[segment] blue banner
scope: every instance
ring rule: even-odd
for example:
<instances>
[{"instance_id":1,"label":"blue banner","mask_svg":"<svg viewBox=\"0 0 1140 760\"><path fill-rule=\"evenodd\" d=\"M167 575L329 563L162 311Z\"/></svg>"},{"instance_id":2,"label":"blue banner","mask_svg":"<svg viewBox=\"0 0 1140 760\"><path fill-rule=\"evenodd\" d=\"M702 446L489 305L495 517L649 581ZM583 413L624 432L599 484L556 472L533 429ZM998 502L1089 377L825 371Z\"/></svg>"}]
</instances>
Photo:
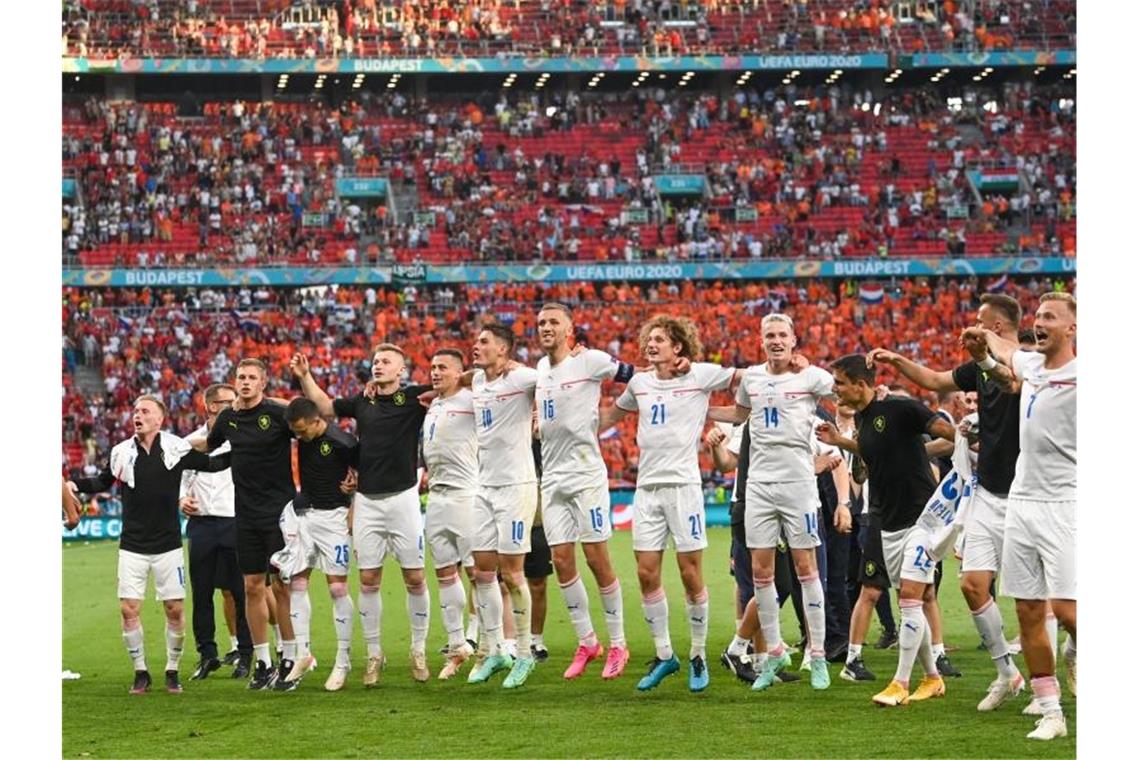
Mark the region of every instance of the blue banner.
<instances>
[{"instance_id":1,"label":"blue banner","mask_svg":"<svg viewBox=\"0 0 1140 760\"><path fill-rule=\"evenodd\" d=\"M706 185L706 179L704 175L694 174L686 175L660 175L652 177L658 193L664 195L700 195L704 193Z\"/></svg>"},{"instance_id":2,"label":"blue banner","mask_svg":"<svg viewBox=\"0 0 1140 760\"><path fill-rule=\"evenodd\" d=\"M416 268L415 280L429 284L456 283L524 282L696 280L736 279L746 280L810 278L877 278L898 276L1076 274L1076 259L1059 257L974 257L968 258L916 259L873 258L832 261L808 261L804 260L731 262L538 264L530 265L424 265ZM281 268L249 269L72 269L63 271L63 285L78 287L214 287L259 285L278 286L349 285L388 284L393 281L393 267L351 268ZM400 276L407 280L403 268Z\"/></svg>"},{"instance_id":3,"label":"blue banner","mask_svg":"<svg viewBox=\"0 0 1140 760\"><path fill-rule=\"evenodd\" d=\"M885 69L892 64L885 53L863 54L751 55L559 57L553 58L495 57L305 59L160 59L146 58L106 59L62 58L63 73L168 74L363 74L525 73L628 72L654 71L663 72L739 70L863 70ZM1022 67L1076 64L1076 50L1020 50L1006 51L947 53L924 53L899 56L898 64L902 69L940 67Z\"/></svg>"},{"instance_id":4,"label":"blue banner","mask_svg":"<svg viewBox=\"0 0 1140 760\"><path fill-rule=\"evenodd\" d=\"M1001 51L962 53L923 53L910 56L900 56L900 66L904 69L912 68L1001 67L1019 67L1065 65L1076 65L1076 50L1028 51L1017 51Z\"/></svg>"},{"instance_id":5,"label":"blue banner","mask_svg":"<svg viewBox=\"0 0 1140 760\"><path fill-rule=\"evenodd\" d=\"M515 73L543 73L672 71L885 69L888 65L888 55L880 53L845 55L722 55L659 57L629 56L536 58L512 57L495 57L304 59L122 59L102 60L79 58L63 58L63 73L178 74L364 74Z\"/></svg>"},{"instance_id":6,"label":"blue banner","mask_svg":"<svg viewBox=\"0 0 1140 760\"><path fill-rule=\"evenodd\" d=\"M75 197L77 190L77 184L75 179L69 178L64 178L62 181L62 197L68 199Z\"/></svg>"},{"instance_id":7,"label":"blue banner","mask_svg":"<svg viewBox=\"0 0 1140 760\"><path fill-rule=\"evenodd\" d=\"M337 179L335 184L337 194L342 197L385 197L388 193L388 182L386 178L372 177L348 177Z\"/></svg>"},{"instance_id":8,"label":"blue banner","mask_svg":"<svg viewBox=\"0 0 1140 760\"><path fill-rule=\"evenodd\" d=\"M122 529L122 517L100 516L96 517L86 516L81 519L77 527L73 529L62 528L62 539L66 542L72 542L96 540L117 540L121 537ZM180 517L182 535L185 539L187 521L186 517Z\"/></svg>"}]
</instances>

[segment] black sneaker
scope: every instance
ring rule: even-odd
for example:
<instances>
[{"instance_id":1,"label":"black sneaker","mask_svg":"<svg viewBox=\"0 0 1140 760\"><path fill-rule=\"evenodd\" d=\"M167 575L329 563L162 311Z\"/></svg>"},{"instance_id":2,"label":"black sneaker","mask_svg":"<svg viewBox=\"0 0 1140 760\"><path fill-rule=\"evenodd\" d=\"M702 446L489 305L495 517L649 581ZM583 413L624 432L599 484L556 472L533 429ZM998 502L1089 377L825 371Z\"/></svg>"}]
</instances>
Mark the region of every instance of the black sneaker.
<instances>
[{"instance_id":1,"label":"black sneaker","mask_svg":"<svg viewBox=\"0 0 1140 760\"><path fill-rule=\"evenodd\" d=\"M292 670L294 665L294 661L289 659L282 659L277 670L276 680L273 686L273 690L278 691L291 691L296 688L298 682L291 682L287 680L287 677Z\"/></svg>"},{"instance_id":2,"label":"black sneaker","mask_svg":"<svg viewBox=\"0 0 1140 760\"><path fill-rule=\"evenodd\" d=\"M201 659L196 667L194 672L191 677L191 680L203 680L208 677L210 673L215 671L221 668L222 662L215 657Z\"/></svg>"},{"instance_id":3,"label":"black sneaker","mask_svg":"<svg viewBox=\"0 0 1140 760\"><path fill-rule=\"evenodd\" d=\"M249 677L252 661L252 655L240 655L235 666L231 677L236 679L245 678Z\"/></svg>"},{"instance_id":4,"label":"black sneaker","mask_svg":"<svg viewBox=\"0 0 1140 760\"><path fill-rule=\"evenodd\" d=\"M787 668L783 668L776 673L776 680L783 683L791 683L800 681L802 678L800 674Z\"/></svg>"},{"instance_id":5,"label":"black sneaker","mask_svg":"<svg viewBox=\"0 0 1140 760\"><path fill-rule=\"evenodd\" d=\"M129 692L131 694L142 694L150 690L151 682L151 678L148 671L144 670L139 670L135 672L134 682Z\"/></svg>"},{"instance_id":6,"label":"black sneaker","mask_svg":"<svg viewBox=\"0 0 1140 760\"><path fill-rule=\"evenodd\" d=\"M941 654L936 660L936 667L940 675L944 677L953 677L957 678L963 675L949 660L946 654Z\"/></svg>"},{"instance_id":7,"label":"black sneaker","mask_svg":"<svg viewBox=\"0 0 1140 760\"><path fill-rule=\"evenodd\" d=\"M754 682L758 675L755 671L750 658L746 655L743 656L732 654L726 650L720 657L720 661L724 667L732 672L735 677L744 682L750 684Z\"/></svg>"},{"instance_id":8,"label":"black sneaker","mask_svg":"<svg viewBox=\"0 0 1140 760\"><path fill-rule=\"evenodd\" d=\"M178 671L174 670L167 670L165 673L165 686L168 693L182 693L183 688L180 682Z\"/></svg>"},{"instance_id":9,"label":"black sneaker","mask_svg":"<svg viewBox=\"0 0 1140 760\"><path fill-rule=\"evenodd\" d=\"M875 648L878 649L883 650L896 647L898 643L898 635L897 631L887 631L885 629L877 643L876 641Z\"/></svg>"},{"instance_id":10,"label":"black sneaker","mask_svg":"<svg viewBox=\"0 0 1140 760\"><path fill-rule=\"evenodd\" d=\"M841 672L840 677L846 680L854 682L865 681L872 681L876 680L874 674L869 671L865 666L863 659L859 657L847 663Z\"/></svg>"},{"instance_id":11,"label":"black sneaker","mask_svg":"<svg viewBox=\"0 0 1140 760\"><path fill-rule=\"evenodd\" d=\"M276 672L263 662L259 660L254 668L253 675L249 682L248 687L251 690L262 690L270 688L273 682Z\"/></svg>"},{"instance_id":12,"label":"black sneaker","mask_svg":"<svg viewBox=\"0 0 1140 760\"><path fill-rule=\"evenodd\" d=\"M538 646L531 644L531 653L536 662L540 663L548 660L549 656L548 649L544 646Z\"/></svg>"},{"instance_id":13,"label":"black sneaker","mask_svg":"<svg viewBox=\"0 0 1140 760\"><path fill-rule=\"evenodd\" d=\"M826 659L829 663L845 663L848 645L847 642L839 642L826 651L825 655Z\"/></svg>"},{"instance_id":14,"label":"black sneaker","mask_svg":"<svg viewBox=\"0 0 1140 760\"><path fill-rule=\"evenodd\" d=\"M227 653L222 659L220 664L227 666L235 666L239 661L241 656L238 650L234 649Z\"/></svg>"}]
</instances>

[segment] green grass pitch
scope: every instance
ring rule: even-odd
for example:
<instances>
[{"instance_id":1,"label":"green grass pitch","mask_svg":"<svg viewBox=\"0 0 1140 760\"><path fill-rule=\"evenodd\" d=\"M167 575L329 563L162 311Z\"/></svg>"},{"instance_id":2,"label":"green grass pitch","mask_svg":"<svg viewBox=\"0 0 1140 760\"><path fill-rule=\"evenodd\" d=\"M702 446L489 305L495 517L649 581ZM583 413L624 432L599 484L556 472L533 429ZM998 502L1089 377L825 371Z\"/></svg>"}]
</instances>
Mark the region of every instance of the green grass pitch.
<instances>
[{"instance_id":1,"label":"green grass pitch","mask_svg":"<svg viewBox=\"0 0 1140 760\"><path fill-rule=\"evenodd\" d=\"M576 644L560 593L551 582L545 636L552 655L518 692L503 691L500 674L484 685L466 685L465 672L448 683L433 679L442 659L434 654L443 643L434 581L430 582L434 610L428 648L433 680L421 685L411 679L408 664L409 636L402 583L394 564L385 569L382 643L390 661L378 688L366 691L360 684L363 647L357 625L353 671L345 691L333 695L322 690L335 651L329 599L317 572L311 585L314 651L321 665L292 693L249 692L223 668L202 683L187 680L196 661L187 608L187 641L181 669L185 693L172 696L159 689L142 696L127 695L132 670L120 637L115 579L117 546L111 542L64 546L63 667L82 674L81 680L63 682L63 757L602 757L1075 757L1076 711L1072 698L1064 697L1070 737L1043 744L1024 739L1034 720L1019 713L1027 697L985 716L974 709L995 673L985 652L976 649L978 639L949 565L941 595L947 642L964 678L947 680L947 698L894 709L876 708L869 699L894 673L897 651L866 650L866 662L880 679L873 684L852 684L838 678L840 666L831 665L832 688L815 693L805 681L754 694L722 668L716 658L731 639L733 624L732 581L727 571L728 529L712 529L704 568L712 602L709 644L712 683L704 694L689 694L685 669L651 693L636 693L635 686L653 649L640 607L630 533L617 532L610 547L624 590L626 631L634 655L624 677L612 683L600 680L601 663L593 663L580 680L568 684L561 677ZM149 589L143 612L148 662L159 686L165 657L162 610ZM679 578L671 552L666 555L665 585L669 595L674 646L683 659L690 645ZM587 576L595 625L604 632L594 581ZM795 618L788 603L782 620L785 638L795 641ZM1010 603L1002 601L1008 636L1016 627ZM218 641L226 641L218 596ZM877 621L869 637L877 639Z\"/></svg>"}]
</instances>

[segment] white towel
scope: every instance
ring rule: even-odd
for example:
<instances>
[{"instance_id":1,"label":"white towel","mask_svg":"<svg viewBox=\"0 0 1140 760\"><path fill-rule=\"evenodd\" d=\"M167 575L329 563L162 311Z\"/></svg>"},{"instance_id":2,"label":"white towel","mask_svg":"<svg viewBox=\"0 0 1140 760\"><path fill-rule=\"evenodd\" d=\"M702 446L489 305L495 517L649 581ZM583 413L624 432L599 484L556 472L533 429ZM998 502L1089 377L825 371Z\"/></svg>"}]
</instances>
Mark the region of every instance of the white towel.
<instances>
[{"instance_id":1,"label":"white towel","mask_svg":"<svg viewBox=\"0 0 1140 760\"><path fill-rule=\"evenodd\" d=\"M134 465L138 455L137 439L133 437L115 446L112 450L110 456L110 465L112 476L124 483L129 487L134 488ZM178 463L193 447L183 438L160 430L158 439L162 452L164 466L169 470L174 468Z\"/></svg>"},{"instance_id":2,"label":"white towel","mask_svg":"<svg viewBox=\"0 0 1140 760\"><path fill-rule=\"evenodd\" d=\"M285 507L279 520L279 526L286 546L272 555L270 561L278 570L282 581L288 583L293 576L313 566L311 557L315 552L315 546L302 524L303 520L296 512L291 500Z\"/></svg>"},{"instance_id":3,"label":"white towel","mask_svg":"<svg viewBox=\"0 0 1140 760\"><path fill-rule=\"evenodd\" d=\"M951 456L953 468L943 479L934 492L916 523L928 531L928 553L937 560L941 560L951 551L963 529L971 506L976 485L975 458L971 451L967 437L957 432L954 451ZM966 418L976 425L976 414Z\"/></svg>"}]
</instances>

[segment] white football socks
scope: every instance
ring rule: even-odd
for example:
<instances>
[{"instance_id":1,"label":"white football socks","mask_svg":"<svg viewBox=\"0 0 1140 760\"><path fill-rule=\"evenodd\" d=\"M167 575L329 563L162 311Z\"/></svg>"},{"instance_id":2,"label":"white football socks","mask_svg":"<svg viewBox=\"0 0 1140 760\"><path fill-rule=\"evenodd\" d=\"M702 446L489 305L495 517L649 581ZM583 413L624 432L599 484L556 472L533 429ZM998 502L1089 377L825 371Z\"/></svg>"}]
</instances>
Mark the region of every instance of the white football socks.
<instances>
[{"instance_id":1,"label":"white football socks","mask_svg":"<svg viewBox=\"0 0 1140 760\"><path fill-rule=\"evenodd\" d=\"M576 633L580 646L592 647L598 642L589 613L589 600L586 588L580 576L576 575L571 581L560 586L572 625Z\"/></svg>"},{"instance_id":2,"label":"white football socks","mask_svg":"<svg viewBox=\"0 0 1140 760\"><path fill-rule=\"evenodd\" d=\"M141 670L147 670L145 656L144 637L141 622L135 628L123 630L122 637L129 656L136 671Z\"/></svg>"},{"instance_id":3,"label":"white football socks","mask_svg":"<svg viewBox=\"0 0 1140 760\"><path fill-rule=\"evenodd\" d=\"M293 627L298 655L303 658L310 654L310 637L312 608L308 592L308 578L294 578L290 584L290 617Z\"/></svg>"},{"instance_id":4,"label":"white football socks","mask_svg":"<svg viewBox=\"0 0 1140 760\"><path fill-rule=\"evenodd\" d=\"M531 615L532 599L529 585L521 572L514 577L514 583L513 587L508 586L516 632L517 649L521 658L526 659L531 657Z\"/></svg>"},{"instance_id":5,"label":"white football socks","mask_svg":"<svg viewBox=\"0 0 1140 760\"><path fill-rule=\"evenodd\" d=\"M709 609L707 588L702 588L693 598L686 597L686 613L690 624L691 638L690 659L701 657L707 661L706 646L709 623Z\"/></svg>"},{"instance_id":6,"label":"white football socks","mask_svg":"<svg viewBox=\"0 0 1140 760\"><path fill-rule=\"evenodd\" d=\"M379 586L371 586L361 585L359 593L359 613L361 620L362 632L367 652L369 658L381 656L381 623L382 605Z\"/></svg>"},{"instance_id":7,"label":"white football socks","mask_svg":"<svg viewBox=\"0 0 1140 760\"><path fill-rule=\"evenodd\" d=\"M803 606L809 635L809 653L812 658L822 658L825 654L824 646L826 626L825 621L824 590L818 572L813 574L804 576L798 576L801 585Z\"/></svg>"},{"instance_id":8,"label":"white football socks","mask_svg":"<svg viewBox=\"0 0 1140 760\"><path fill-rule=\"evenodd\" d=\"M642 605L645 618L650 627L656 650L656 657L661 660L666 660L674 656L669 632L668 607L667 599L663 587L642 597Z\"/></svg>"},{"instance_id":9,"label":"white football socks","mask_svg":"<svg viewBox=\"0 0 1140 760\"><path fill-rule=\"evenodd\" d=\"M626 644L624 632L623 600L620 583L616 578L609 587L599 589L600 597L604 612L610 646L624 648Z\"/></svg>"},{"instance_id":10,"label":"white football socks","mask_svg":"<svg viewBox=\"0 0 1140 760\"><path fill-rule=\"evenodd\" d=\"M426 582L421 582L418 586L407 586L407 608L411 629L411 647L413 652L421 653L425 651L427 635L430 621L430 595Z\"/></svg>"},{"instance_id":11,"label":"white football socks","mask_svg":"<svg viewBox=\"0 0 1140 760\"><path fill-rule=\"evenodd\" d=\"M185 634L185 628L175 629L171 627L168 620L166 631L166 646L167 656L166 671L177 671L182 657Z\"/></svg>"},{"instance_id":12,"label":"white football socks","mask_svg":"<svg viewBox=\"0 0 1140 760\"><path fill-rule=\"evenodd\" d=\"M901 623L899 627L899 654L895 680L909 688L910 679L914 664L927 627L927 623L923 614L922 601L914 599L903 599L899 601L901 616Z\"/></svg>"},{"instance_id":13,"label":"white football socks","mask_svg":"<svg viewBox=\"0 0 1140 760\"><path fill-rule=\"evenodd\" d=\"M994 599L990 598L984 603L980 609L971 612L973 621L981 639L995 665L1000 678L1006 681L1011 681L1017 677L1018 671L1009 653L1008 644L1004 636L1002 616L999 608Z\"/></svg>"},{"instance_id":14,"label":"white football socks","mask_svg":"<svg viewBox=\"0 0 1140 760\"><path fill-rule=\"evenodd\" d=\"M780 657L784 652L779 622L779 607L773 577L762 578L754 577L754 592L757 604L757 614L761 629L769 648L769 654Z\"/></svg>"},{"instance_id":15,"label":"white football socks","mask_svg":"<svg viewBox=\"0 0 1140 760\"><path fill-rule=\"evenodd\" d=\"M439 595L442 621L447 634L449 646L454 649L465 643L463 620L463 614L466 604L466 594L458 575L453 575L439 579Z\"/></svg>"},{"instance_id":16,"label":"white football socks","mask_svg":"<svg viewBox=\"0 0 1140 760\"><path fill-rule=\"evenodd\" d=\"M353 631L354 606L346 583L334 583L329 586L330 594L332 598L334 626L337 642L336 665L344 667L350 664L350 651Z\"/></svg>"},{"instance_id":17,"label":"white football socks","mask_svg":"<svg viewBox=\"0 0 1140 760\"><path fill-rule=\"evenodd\" d=\"M502 622L503 612L502 599L495 574L491 571L485 573L481 572L477 573L476 596L476 605L482 634L481 645L485 646L487 652L491 655L500 654L499 648L502 632Z\"/></svg>"}]
</instances>

